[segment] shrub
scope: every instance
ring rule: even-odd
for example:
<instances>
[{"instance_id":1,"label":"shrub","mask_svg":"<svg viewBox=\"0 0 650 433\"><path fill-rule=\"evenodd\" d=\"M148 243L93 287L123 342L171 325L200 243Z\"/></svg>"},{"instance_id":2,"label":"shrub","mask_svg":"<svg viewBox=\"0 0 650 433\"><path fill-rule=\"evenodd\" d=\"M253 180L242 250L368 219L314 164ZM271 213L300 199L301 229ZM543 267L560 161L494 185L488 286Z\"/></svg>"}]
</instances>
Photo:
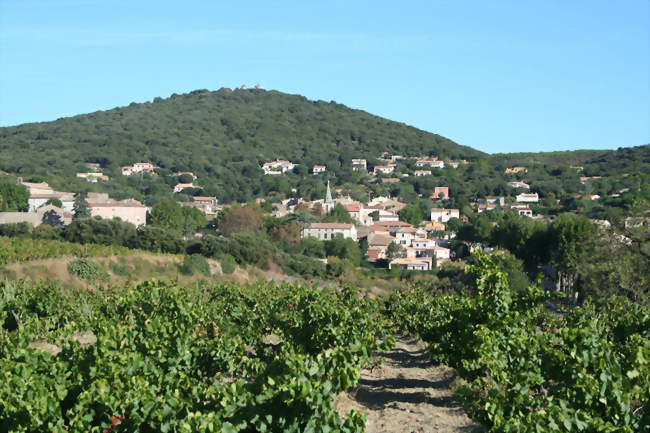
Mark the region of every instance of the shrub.
<instances>
[{"instance_id":1,"label":"shrub","mask_svg":"<svg viewBox=\"0 0 650 433\"><path fill-rule=\"evenodd\" d=\"M187 275L190 275L197 271L207 276L211 275L210 274L210 268L206 258L199 254L193 254L185 256L183 264L179 268L180 272Z\"/></svg>"},{"instance_id":2,"label":"shrub","mask_svg":"<svg viewBox=\"0 0 650 433\"><path fill-rule=\"evenodd\" d=\"M108 281L109 277L108 273L104 270L100 264L89 261L85 259L76 259L69 262L67 267L70 273L82 279L90 282L99 281Z\"/></svg>"},{"instance_id":3,"label":"shrub","mask_svg":"<svg viewBox=\"0 0 650 433\"><path fill-rule=\"evenodd\" d=\"M113 274L120 276L129 276L130 272L130 269L125 265L118 262L111 261L109 264L109 268Z\"/></svg>"},{"instance_id":4,"label":"shrub","mask_svg":"<svg viewBox=\"0 0 650 433\"><path fill-rule=\"evenodd\" d=\"M237 264L235 260L231 255L227 254L223 254L218 257L219 262L220 261L222 272L225 274L231 274L235 271Z\"/></svg>"}]
</instances>

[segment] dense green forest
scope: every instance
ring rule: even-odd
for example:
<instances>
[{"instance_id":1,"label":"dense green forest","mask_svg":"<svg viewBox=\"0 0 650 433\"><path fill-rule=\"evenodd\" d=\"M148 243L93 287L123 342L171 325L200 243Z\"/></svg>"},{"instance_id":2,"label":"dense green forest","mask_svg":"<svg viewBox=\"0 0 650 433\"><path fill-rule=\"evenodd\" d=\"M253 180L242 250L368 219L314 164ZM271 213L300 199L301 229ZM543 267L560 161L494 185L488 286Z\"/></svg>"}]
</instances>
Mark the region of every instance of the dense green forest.
<instances>
[{"instance_id":1,"label":"dense green forest","mask_svg":"<svg viewBox=\"0 0 650 433\"><path fill-rule=\"evenodd\" d=\"M46 181L59 190L92 190L110 193L113 198L134 197L151 205L166 197L184 201L197 194L216 196L223 202L247 202L257 197L278 199L294 196L310 199L323 198L326 179L358 200L367 199L368 195L393 195L408 203L420 205L425 216L430 203L420 203L419 198L426 200L436 186L449 185L452 206L460 208L485 195L512 195L521 192L507 186L508 181L516 179L531 183L531 190L552 201L561 199L566 202L581 192L610 195L624 188L640 189L650 172L650 145L611 151L587 151L489 155L455 143L449 139L333 102L316 101L275 91L221 89L217 91L200 90L143 103L53 121L0 128L0 169L31 181ZM466 159L471 164L434 171L431 177L402 177L416 169L413 159L399 163L394 176L402 180L397 183L369 182L366 174L352 171L351 158L367 158L369 168L381 163L378 159L383 152L408 156L434 156L448 160ZM298 164L294 173L286 176L264 176L260 165L275 158L286 159ZM155 175L121 176L120 167L140 161L158 165ZM92 184L74 176L76 172L87 172L87 162L100 164L109 181ZM198 177L196 187L174 195L173 185L189 180L172 174L192 170ZM506 175L503 170L514 165L525 165L529 170L526 174ZM327 165L326 175L312 176L309 171L314 164ZM603 176L587 185L580 184L580 176ZM581 165L583 170L572 169L570 165Z\"/></svg>"}]
</instances>

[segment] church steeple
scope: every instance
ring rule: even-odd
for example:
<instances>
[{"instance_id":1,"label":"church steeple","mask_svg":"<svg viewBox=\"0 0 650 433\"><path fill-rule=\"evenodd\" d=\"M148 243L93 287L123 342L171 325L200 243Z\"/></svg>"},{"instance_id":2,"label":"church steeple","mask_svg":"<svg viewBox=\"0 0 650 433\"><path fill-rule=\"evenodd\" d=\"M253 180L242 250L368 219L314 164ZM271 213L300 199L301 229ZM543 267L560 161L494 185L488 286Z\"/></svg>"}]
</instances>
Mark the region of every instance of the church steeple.
<instances>
[{"instance_id":1,"label":"church steeple","mask_svg":"<svg viewBox=\"0 0 650 433\"><path fill-rule=\"evenodd\" d=\"M330 188L330 184L329 180L328 180L326 192L326 195L324 203L328 203L327 204L334 202L333 201Z\"/></svg>"}]
</instances>

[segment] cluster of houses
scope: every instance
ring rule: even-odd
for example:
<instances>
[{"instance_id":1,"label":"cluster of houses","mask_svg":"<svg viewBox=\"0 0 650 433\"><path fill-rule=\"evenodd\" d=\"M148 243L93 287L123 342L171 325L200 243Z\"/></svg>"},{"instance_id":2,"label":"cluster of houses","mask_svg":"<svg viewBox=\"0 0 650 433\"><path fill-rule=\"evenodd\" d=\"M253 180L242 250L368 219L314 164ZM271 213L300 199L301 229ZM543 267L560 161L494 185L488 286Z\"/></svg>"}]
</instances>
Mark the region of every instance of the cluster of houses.
<instances>
[{"instance_id":1,"label":"cluster of houses","mask_svg":"<svg viewBox=\"0 0 650 433\"><path fill-rule=\"evenodd\" d=\"M9 223L28 222L35 226L42 225L46 213L50 215L54 214L58 216L59 222L65 225L70 223L72 219L75 194L70 192L56 191L45 182L38 183L26 182L19 179L19 183L26 187L29 193L27 212L6 212L0 213L0 223ZM146 224L146 215L150 208L133 199L119 200L110 199L107 193L99 193L89 192L86 198L92 217L96 216L109 219L116 218L140 226ZM59 200L62 207L53 206L51 202Z\"/></svg>"},{"instance_id":2,"label":"cluster of houses","mask_svg":"<svg viewBox=\"0 0 650 433\"><path fill-rule=\"evenodd\" d=\"M379 159L386 163L382 165L375 165L369 173L366 159L352 159L351 163L353 171L366 172L375 176L382 174L387 175L394 173L398 161L407 159L408 158L400 155L390 155L385 151ZM439 159L435 157L421 158L417 156L415 165L420 169L414 171L414 176L424 176L432 174L431 169L436 167L441 169L445 167L445 161ZM289 161L276 159L276 160L263 163L262 168L265 175L278 175L292 172L296 165ZM326 165L314 165L312 168L312 174L320 174L326 172ZM469 164L464 160L459 161L448 161L446 165L457 169L460 164Z\"/></svg>"},{"instance_id":3,"label":"cluster of houses","mask_svg":"<svg viewBox=\"0 0 650 433\"><path fill-rule=\"evenodd\" d=\"M313 237L322 240L330 240L337 236L356 241L366 240L368 247L365 259L369 261L387 260L389 270L395 267L412 270L431 270L434 266L451 257L447 238L430 238L429 233L435 230L444 230L444 223L452 217L459 217L459 210L444 210L444 215L440 216L432 211L432 221L440 223L433 225L428 225L423 228L417 228L408 223L399 220L398 212L406 205L397 200L380 196L365 204L354 200L347 196L334 200L328 182L325 199L308 202L294 200L277 204L273 214L277 217L295 211L299 204L312 208L317 206L326 212L341 204L355 221L355 224L335 223L312 223L302 228L301 238Z\"/></svg>"}]
</instances>

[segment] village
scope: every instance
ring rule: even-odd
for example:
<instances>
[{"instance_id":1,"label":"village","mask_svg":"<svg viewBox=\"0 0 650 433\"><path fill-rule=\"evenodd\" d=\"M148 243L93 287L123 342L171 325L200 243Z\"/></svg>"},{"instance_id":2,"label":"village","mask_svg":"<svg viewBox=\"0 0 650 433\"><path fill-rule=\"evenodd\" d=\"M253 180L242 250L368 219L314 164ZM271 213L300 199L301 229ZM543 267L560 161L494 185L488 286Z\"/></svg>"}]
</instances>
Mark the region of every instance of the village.
<instances>
[{"instance_id":1,"label":"village","mask_svg":"<svg viewBox=\"0 0 650 433\"><path fill-rule=\"evenodd\" d=\"M468 217L459 209L446 206L453 191L446 185L436 186L429 198L434 205L421 223L413 225L399 213L408 205L396 197L376 196L362 202L344 194L340 188L332 188L328 179L324 198L313 200L294 197L270 202L268 216L283 218L303 211L313 215L326 216L338 208L345 209L351 220L344 222L304 222L301 226L300 238L315 238L326 242L338 236L364 244L365 261L384 263L390 269L429 271L441 267L444 262L454 258L454 252L450 245L456 234L449 226L468 222ZM42 224L67 225L73 220L76 196L73 192L56 191L46 182L26 182L19 178L18 182L29 191L27 212L0 212L0 224L29 223L35 227ZM408 176L432 176L435 170L471 164L466 161L444 161L433 156L406 157L385 152L377 159L382 162L369 169L367 159L351 159L352 170L368 175L368 182L395 183ZM114 200L106 193L90 192L83 198L88 205L90 217L122 220L138 227L146 225L152 208L134 199ZM506 185L517 192L514 197L496 196L476 197L472 205L477 214L490 211L513 211L521 216L544 219L545 215L535 215L530 205L541 206L538 192L531 193L529 184L521 180L512 179ZM190 201L178 201L178 205L196 208L205 215L207 222L214 219L230 205L220 204L216 196L190 195ZM278 159L262 163L261 170L267 176L279 176L291 174L298 164ZM173 186L173 192L202 191L195 174L188 171L172 173L183 181ZM150 175L156 176L156 166L148 162L138 162L120 168L122 176ZM99 164L87 163L88 171L75 174L91 183L108 182L108 176L104 175ZM401 171L400 177L394 177L398 166L409 159L415 161L410 172ZM521 165L505 169L505 175L525 175L527 168ZM313 165L309 171L314 177L328 173L326 165ZM469 251L484 247L479 244L466 242ZM598 225L609 225L608 220L594 221ZM583 184L596 177L580 177ZM256 203L265 203L268 198L257 198ZM601 197L592 194L588 198L595 200ZM582 167L570 167L578 171Z\"/></svg>"}]
</instances>

